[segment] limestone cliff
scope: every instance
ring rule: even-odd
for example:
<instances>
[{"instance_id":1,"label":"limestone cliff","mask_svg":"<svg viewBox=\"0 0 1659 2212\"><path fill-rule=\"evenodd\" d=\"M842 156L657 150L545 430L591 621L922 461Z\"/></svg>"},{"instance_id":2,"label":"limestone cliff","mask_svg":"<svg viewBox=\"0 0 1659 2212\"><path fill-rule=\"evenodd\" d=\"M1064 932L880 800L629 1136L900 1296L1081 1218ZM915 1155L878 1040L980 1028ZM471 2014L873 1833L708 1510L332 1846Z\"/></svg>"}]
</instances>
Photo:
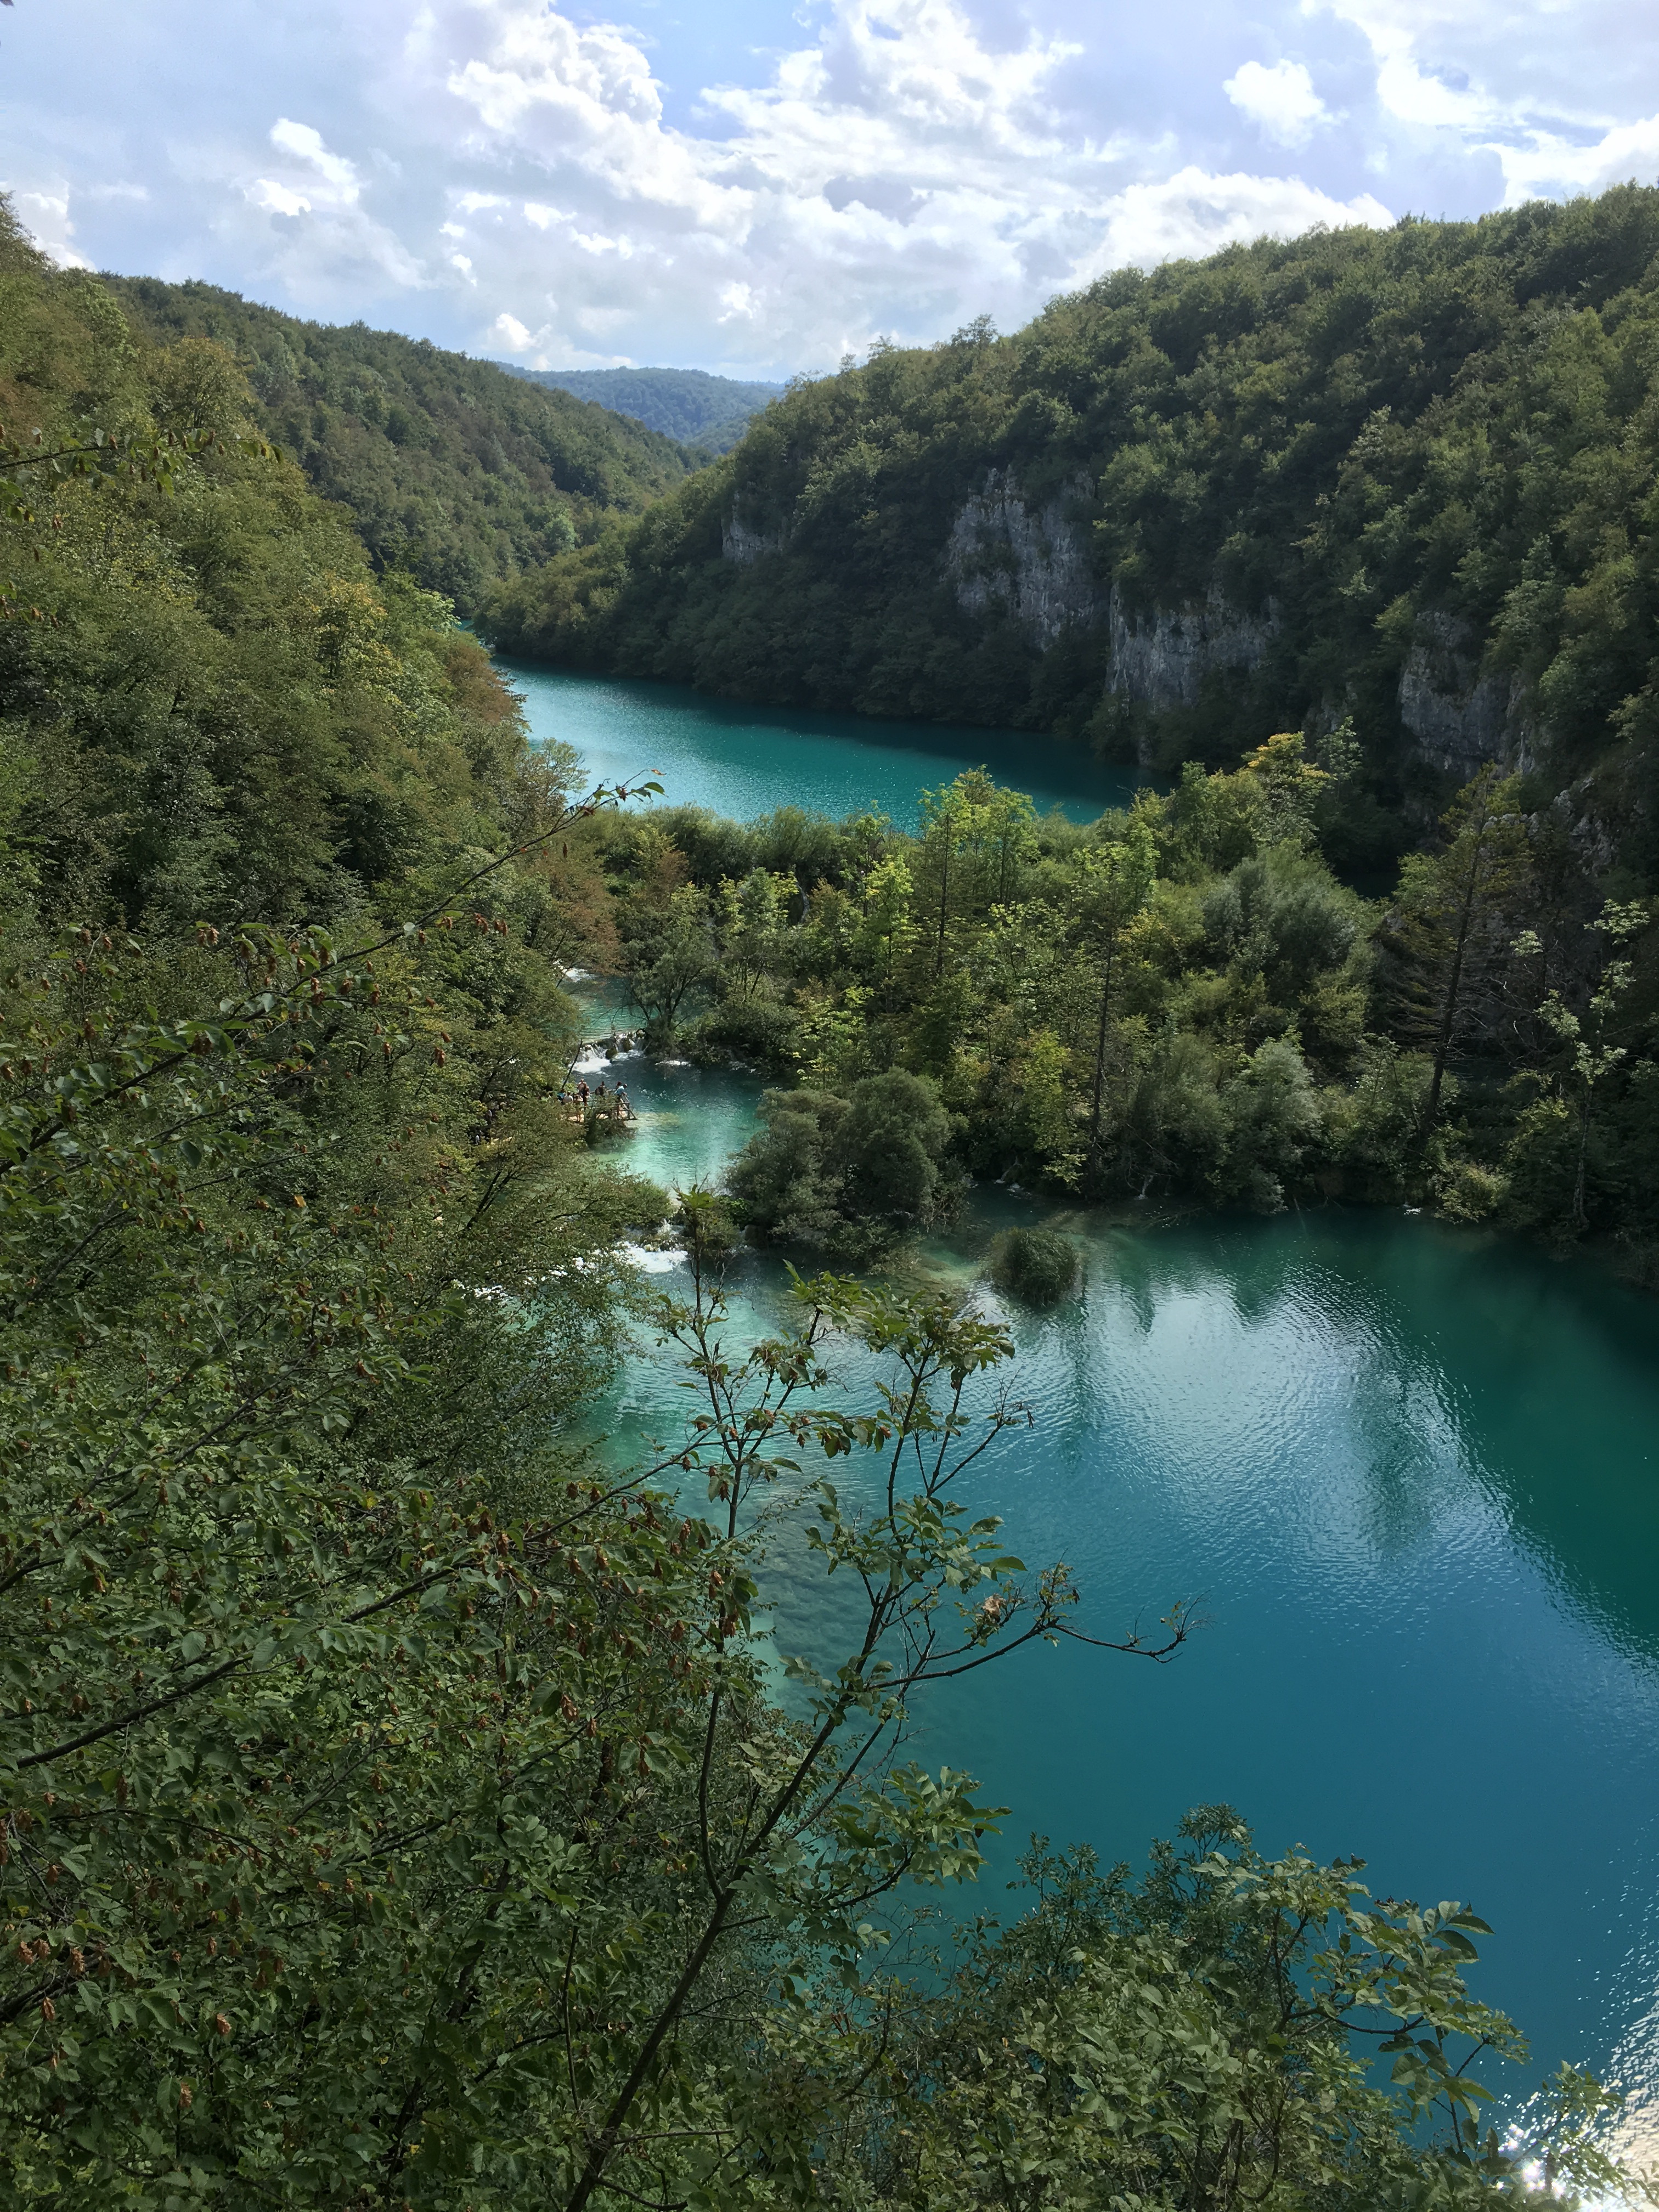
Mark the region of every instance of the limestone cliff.
<instances>
[{"instance_id":1,"label":"limestone cliff","mask_svg":"<svg viewBox=\"0 0 1659 2212\"><path fill-rule=\"evenodd\" d=\"M1066 628L1093 626L1103 612L1103 601L1093 570L1083 507L1091 496L1089 479L1079 474L1039 510L1029 505L1012 470L991 469L981 490L969 496L953 523L945 552L945 571L954 583L958 605L969 613L984 613L999 605L1010 611L1030 639L1041 647L1049 646Z\"/></svg>"},{"instance_id":2,"label":"limestone cliff","mask_svg":"<svg viewBox=\"0 0 1659 2212\"><path fill-rule=\"evenodd\" d=\"M1481 644L1470 625L1448 612L1431 611L1419 614L1400 682L1398 697L1401 723L1419 756L1431 766L1463 781L1487 762L1524 769L1533 765L1521 678L1481 670Z\"/></svg>"},{"instance_id":3,"label":"limestone cliff","mask_svg":"<svg viewBox=\"0 0 1659 2212\"><path fill-rule=\"evenodd\" d=\"M1111 638L1108 690L1158 713L1197 707L1205 678L1215 672L1251 672L1257 668L1279 625L1277 607L1270 599L1262 616L1251 616L1231 604L1215 586L1202 601L1172 609L1153 609L1139 617L1131 616L1115 586L1107 608Z\"/></svg>"},{"instance_id":4,"label":"limestone cliff","mask_svg":"<svg viewBox=\"0 0 1659 2212\"><path fill-rule=\"evenodd\" d=\"M746 566L769 553L781 551L787 541L787 526L781 523L768 526L745 518L741 498L734 501L731 514L721 523L721 550L724 559Z\"/></svg>"}]
</instances>

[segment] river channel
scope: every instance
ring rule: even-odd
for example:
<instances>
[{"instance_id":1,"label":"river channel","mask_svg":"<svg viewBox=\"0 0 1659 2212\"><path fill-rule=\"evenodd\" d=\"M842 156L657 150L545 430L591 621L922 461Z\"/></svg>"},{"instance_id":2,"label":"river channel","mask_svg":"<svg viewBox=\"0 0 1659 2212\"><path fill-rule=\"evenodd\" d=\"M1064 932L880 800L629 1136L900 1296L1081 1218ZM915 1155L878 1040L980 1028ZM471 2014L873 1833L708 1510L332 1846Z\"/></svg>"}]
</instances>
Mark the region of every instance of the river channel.
<instances>
[{"instance_id":1,"label":"river channel","mask_svg":"<svg viewBox=\"0 0 1659 2212\"><path fill-rule=\"evenodd\" d=\"M1153 1621L1175 1596L1201 1596L1207 1625L1167 1668L1075 1646L1027 1651L930 1705L917 1755L970 1771L1010 1814L979 1903L998 1911L1014 1856L1033 1830L1133 1862L1192 1804L1225 1799L1248 1817L1265 1849L1363 1855L1377 1893L1467 1900L1493 1925L1474 1987L1527 2030L1535 2063L1492 2083L1516 2101L1564 2057L1593 2065L1630 2094L1626 2144L1653 2157L1659 2132L1659 1304L1515 1240L1369 1210L1333 1207L1267 1219L1236 1214L1173 1223L1077 1210L1063 1218L1086 1253L1085 1292L1050 1318L1013 1313L1018 1387L1036 1425L1006 1434L973 1471L968 1504L1003 1516L1011 1547L1031 1564L1065 1558L1085 1591L1083 1625L1099 1635ZM975 762L1080 817L1123 797L1126 781L1036 741L730 709L695 695L517 672L537 734L575 743L597 779L663 768L667 794L749 816L786 802L914 819L919 792ZM757 1079L629 1058L622 1069L641 1115L628 1163L667 1185L713 1177L753 1125ZM916 1264L968 1289L997 1226L1048 1217L1035 1200L985 1189ZM646 1353L630 1365L604 1413L614 1452L673 1429L683 1401L667 1360ZM809 1649L834 1629L812 1583L788 1576L779 1595L779 1643ZM777 1310L780 1271L757 1257L739 1274L739 1322L754 1325ZM594 1030L613 1018L596 991Z\"/></svg>"}]
</instances>

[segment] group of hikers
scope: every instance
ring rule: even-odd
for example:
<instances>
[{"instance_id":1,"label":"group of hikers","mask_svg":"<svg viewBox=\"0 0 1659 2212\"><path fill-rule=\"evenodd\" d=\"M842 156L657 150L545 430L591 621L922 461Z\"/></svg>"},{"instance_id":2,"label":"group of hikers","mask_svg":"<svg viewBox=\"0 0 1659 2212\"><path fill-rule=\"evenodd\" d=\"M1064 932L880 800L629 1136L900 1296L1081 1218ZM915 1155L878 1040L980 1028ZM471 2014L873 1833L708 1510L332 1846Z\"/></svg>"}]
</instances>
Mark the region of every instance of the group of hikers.
<instances>
[{"instance_id":1,"label":"group of hikers","mask_svg":"<svg viewBox=\"0 0 1659 2212\"><path fill-rule=\"evenodd\" d=\"M591 1110L624 1121L632 1118L633 1111L625 1084L619 1081L609 1091L603 1077L592 1091L585 1079L571 1085L568 1081L559 1089L558 1102L568 1118L586 1120Z\"/></svg>"}]
</instances>

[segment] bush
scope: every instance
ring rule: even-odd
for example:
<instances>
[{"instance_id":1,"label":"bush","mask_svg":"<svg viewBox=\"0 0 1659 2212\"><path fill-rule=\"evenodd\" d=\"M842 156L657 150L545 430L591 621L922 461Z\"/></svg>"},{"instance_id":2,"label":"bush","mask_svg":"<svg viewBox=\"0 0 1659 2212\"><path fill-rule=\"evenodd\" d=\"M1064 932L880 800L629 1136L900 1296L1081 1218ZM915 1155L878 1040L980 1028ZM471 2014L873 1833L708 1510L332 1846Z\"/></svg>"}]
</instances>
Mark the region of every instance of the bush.
<instances>
[{"instance_id":1,"label":"bush","mask_svg":"<svg viewBox=\"0 0 1659 2212\"><path fill-rule=\"evenodd\" d=\"M1474 1223L1488 1218L1502 1206L1508 1194L1508 1180L1500 1173L1474 1162L1466 1161L1457 1164L1436 1182L1435 1189L1437 1210L1443 1218L1456 1222Z\"/></svg>"},{"instance_id":2,"label":"bush","mask_svg":"<svg viewBox=\"0 0 1659 2212\"><path fill-rule=\"evenodd\" d=\"M1082 1273L1080 1252L1073 1239L1051 1230L1015 1228L1001 1232L992 1243L987 1270L998 1288L1030 1305L1052 1306L1078 1290Z\"/></svg>"},{"instance_id":3,"label":"bush","mask_svg":"<svg viewBox=\"0 0 1659 2212\"><path fill-rule=\"evenodd\" d=\"M940 1164L950 1138L950 1122L933 1084L901 1069L856 1082L846 1098L823 1091L767 1091L761 1103L762 1127L729 1167L726 1183L745 1226L758 1242L816 1245L845 1256L867 1256L900 1236L931 1227L946 1210L953 1192Z\"/></svg>"}]
</instances>

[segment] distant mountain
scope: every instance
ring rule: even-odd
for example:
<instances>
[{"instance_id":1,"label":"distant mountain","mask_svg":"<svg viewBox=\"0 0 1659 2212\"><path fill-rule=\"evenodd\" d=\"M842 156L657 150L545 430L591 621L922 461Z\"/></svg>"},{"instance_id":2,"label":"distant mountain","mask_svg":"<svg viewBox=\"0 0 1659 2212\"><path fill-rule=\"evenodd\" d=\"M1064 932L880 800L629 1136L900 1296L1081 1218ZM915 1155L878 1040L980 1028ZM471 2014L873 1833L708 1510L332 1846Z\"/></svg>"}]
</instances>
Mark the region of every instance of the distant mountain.
<instances>
[{"instance_id":1,"label":"distant mountain","mask_svg":"<svg viewBox=\"0 0 1659 2212\"><path fill-rule=\"evenodd\" d=\"M563 391L638 421L684 445L717 454L729 451L743 435L750 416L782 395L787 387L778 383L741 381L693 370L656 368L583 371L531 370L501 363L513 375L548 388Z\"/></svg>"},{"instance_id":2,"label":"distant mountain","mask_svg":"<svg viewBox=\"0 0 1659 2212\"><path fill-rule=\"evenodd\" d=\"M635 514L684 477L692 464L677 445L628 415L605 412L558 389L531 389L497 366L387 331L307 322L205 283L110 276L103 280L134 322L157 343L191 335L215 339L234 351L250 378L261 428L298 461L317 491L349 508L379 570L400 566L471 614L489 586L595 534L607 514Z\"/></svg>"}]
</instances>

